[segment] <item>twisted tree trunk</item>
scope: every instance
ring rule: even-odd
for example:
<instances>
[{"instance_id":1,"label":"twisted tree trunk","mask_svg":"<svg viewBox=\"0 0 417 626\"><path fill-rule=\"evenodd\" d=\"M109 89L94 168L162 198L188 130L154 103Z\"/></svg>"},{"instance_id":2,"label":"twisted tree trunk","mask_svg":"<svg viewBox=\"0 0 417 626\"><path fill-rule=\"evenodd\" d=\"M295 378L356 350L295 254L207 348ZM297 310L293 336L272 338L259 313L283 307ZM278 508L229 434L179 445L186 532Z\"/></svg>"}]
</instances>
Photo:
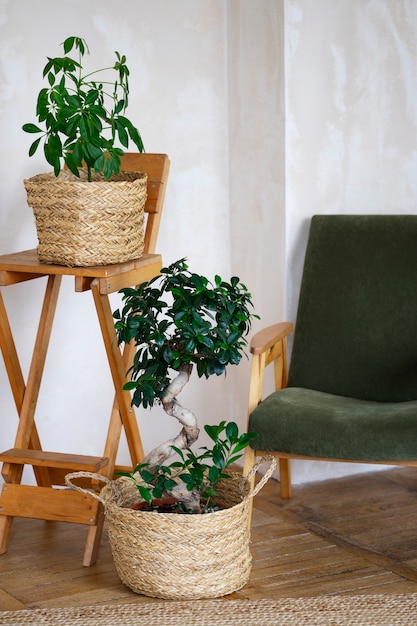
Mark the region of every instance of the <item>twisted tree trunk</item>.
<instances>
[{"instance_id":1,"label":"twisted tree trunk","mask_svg":"<svg viewBox=\"0 0 417 626\"><path fill-rule=\"evenodd\" d=\"M182 365L178 375L171 382L166 389L162 402L163 407L166 413L176 418L183 427L177 437L171 439L161 444L150 452L145 458L143 462L148 463L150 469L154 469L156 465L161 465L174 453L172 449L173 445L180 449L184 450L191 445L198 439L199 431L196 418L190 410L183 407L178 403L176 397L188 382L192 371L192 365Z\"/></svg>"},{"instance_id":2,"label":"twisted tree trunk","mask_svg":"<svg viewBox=\"0 0 417 626\"><path fill-rule=\"evenodd\" d=\"M188 382L190 378L193 366L189 364L181 366L178 374L171 382L166 389L162 402L163 407L166 413L176 418L182 426L180 433L175 437L161 444L148 453L142 463L148 463L151 471L158 465L163 465L174 453L172 446L184 450L190 446L198 439L199 433L199 429L195 415L188 409L181 406L178 402L176 397ZM168 494L183 502L186 507L196 512L200 512L200 497L199 493L192 491L188 491L185 484L181 482L174 488Z\"/></svg>"}]
</instances>

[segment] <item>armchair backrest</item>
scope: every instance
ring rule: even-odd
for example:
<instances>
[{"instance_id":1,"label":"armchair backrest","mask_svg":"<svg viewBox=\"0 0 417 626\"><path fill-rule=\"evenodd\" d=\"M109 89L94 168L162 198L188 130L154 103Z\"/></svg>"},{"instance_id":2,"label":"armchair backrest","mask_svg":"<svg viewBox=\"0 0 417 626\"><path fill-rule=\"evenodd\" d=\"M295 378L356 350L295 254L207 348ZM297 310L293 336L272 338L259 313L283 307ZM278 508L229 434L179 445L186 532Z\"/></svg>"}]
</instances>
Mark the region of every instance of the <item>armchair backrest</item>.
<instances>
[{"instance_id":1,"label":"armchair backrest","mask_svg":"<svg viewBox=\"0 0 417 626\"><path fill-rule=\"evenodd\" d=\"M289 373L289 386L303 387L349 397L384 402L417 400L417 215L320 215L312 218L301 287Z\"/></svg>"}]
</instances>

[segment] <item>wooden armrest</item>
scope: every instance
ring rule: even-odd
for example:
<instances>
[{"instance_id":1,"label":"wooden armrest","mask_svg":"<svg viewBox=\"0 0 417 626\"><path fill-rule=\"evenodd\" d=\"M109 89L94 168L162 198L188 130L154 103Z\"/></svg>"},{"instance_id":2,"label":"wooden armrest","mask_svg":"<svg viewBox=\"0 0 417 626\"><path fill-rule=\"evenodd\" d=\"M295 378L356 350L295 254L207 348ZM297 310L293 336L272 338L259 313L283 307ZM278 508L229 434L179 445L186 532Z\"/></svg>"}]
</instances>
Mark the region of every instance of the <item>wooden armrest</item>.
<instances>
[{"instance_id":1,"label":"wooden armrest","mask_svg":"<svg viewBox=\"0 0 417 626\"><path fill-rule=\"evenodd\" d=\"M282 323L275 324L258 331L253 337L250 343L250 352L255 355L259 355L269 350L277 343L283 339L293 331L293 324L290 322L280 322Z\"/></svg>"}]
</instances>

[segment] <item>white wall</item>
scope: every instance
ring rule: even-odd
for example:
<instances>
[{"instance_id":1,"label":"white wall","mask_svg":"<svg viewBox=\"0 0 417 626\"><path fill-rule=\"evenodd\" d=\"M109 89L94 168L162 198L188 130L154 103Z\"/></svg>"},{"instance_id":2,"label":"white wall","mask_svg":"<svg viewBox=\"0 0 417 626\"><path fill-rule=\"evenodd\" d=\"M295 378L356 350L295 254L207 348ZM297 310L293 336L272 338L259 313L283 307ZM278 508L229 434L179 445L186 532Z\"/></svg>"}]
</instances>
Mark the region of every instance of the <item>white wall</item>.
<instances>
[{"instance_id":1,"label":"white wall","mask_svg":"<svg viewBox=\"0 0 417 626\"><path fill-rule=\"evenodd\" d=\"M294 320L309 219L314 213L416 213L417 204L417 3L406 0L289 0L285 6L286 64L286 193L288 282L287 291L289 317ZM293 473L296 482L370 468L366 466L311 463L294 463Z\"/></svg>"},{"instance_id":2,"label":"white wall","mask_svg":"<svg viewBox=\"0 0 417 626\"><path fill-rule=\"evenodd\" d=\"M229 112L229 148L230 178L229 182L231 233L230 241L232 272L244 278L252 293L257 312L262 320L254 323L254 329L275 323L277 319L283 319L285 314L285 196L284 192L285 142L284 113L284 71L283 0L267 0L262 2L232 0L226 3L227 9ZM230 395L230 413L237 407L239 415L246 412L250 361L243 360L238 368L229 371L234 383L234 393Z\"/></svg>"},{"instance_id":3,"label":"white wall","mask_svg":"<svg viewBox=\"0 0 417 626\"><path fill-rule=\"evenodd\" d=\"M278 75L276 53L278 28L271 19L276 16L275 2L259 2L255 12L251 0L228 2L221 0L124 0L119 7L109 0L72 0L3 0L0 4L0 130L2 141L0 176L1 201L0 222L0 254L36 247L36 236L31 209L27 208L22 179L49 169L40 153L30 160L27 153L31 138L21 130L22 123L34 121L36 96L42 85L41 73L47 57L62 53L59 44L69 35L83 36L89 45L91 67L112 65L114 49L126 54L131 74L131 95L129 116L138 124L148 152L167 152L172 164L158 248L166 264L186 255L195 270L212 277L217 272L226 278L237 273L254 292L256 306L260 300L265 308L284 300L284 290L275 278L275 295L270 299L268 285L270 277L281 275L273 245L274 238L266 222L270 205L276 212L275 222L283 208L269 192L276 184L271 158L280 145L271 146L267 156L253 131L250 145L244 148L254 158L242 195L230 187L230 171L245 157L240 152L243 117L254 114L261 132L276 144L281 137L264 113L264 105L275 117L278 84L260 98L252 93L252 80L262 65L260 89L268 85L267 75ZM45 449L101 454L112 398L112 388L90 294L74 294L72 279L64 280L38 405L37 422ZM248 370L244 363L242 373L208 381L195 379L180 397L180 402L194 411L202 424L233 418L245 426ZM26 375L28 368L41 301L41 281L2 289ZM151 413L138 411L145 451L178 431L178 426L158 408ZM0 449L12 447L17 419L3 364L0 358ZM268 202L263 211L266 234L265 248L272 251L259 260L257 246L263 239L255 211L258 190ZM238 32L240 20L243 28L240 44L242 59L235 54L235 43L229 44L228 32ZM240 86L229 101L228 72ZM229 150L229 120L233 120L235 143ZM248 249L248 227L258 235ZM270 22L268 46L263 40L264 25ZM250 50L246 38L253 27L258 37L250 39ZM123 444L119 461L129 461ZM269 262L278 269L267 274ZM240 103L243 109L231 110Z\"/></svg>"},{"instance_id":4,"label":"white wall","mask_svg":"<svg viewBox=\"0 0 417 626\"><path fill-rule=\"evenodd\" d=\"M91 63L113 64L113 50L125 52L131 72L131 116L141 130L147 151L169 153L172 165L158 249L167 263L186 255L195 270L208 274L239 275L253 293L256 309L263 319L254 328L286 318L294 319L309 217L316 212L414 212L417 192L416 147L417 4L409 0L141 0L126 0L118 6L109 0L0 0L0 130L2 141L0 156L0 254L36 246L36 235L31 211L26 204L22 179L48 169L40 154L31 159L26 155L31 138L21 131L21 124L34 120L35 98L42 84L41 73L46 57L60 54L59 44L69 35L85 36L91 51ZM63 285L37 416L45 448L101 454L113 394L90 295L74 293L71 279ZM249 368L246 362L223 379L194 380L179 400L196 412L201 424L232 418L244 425ZM26 374L41 302L39 282L2 289ZM17 419L3 364L0 359L0 449L12 447ZM146 450L158 442L161 430L168 436L177 432L177 425L159 410L138 414ZM295 466L295 481L316 479L359 468L303 463ZM123 445L120 461L128 461Z\"/></svg>"}]
</instances>

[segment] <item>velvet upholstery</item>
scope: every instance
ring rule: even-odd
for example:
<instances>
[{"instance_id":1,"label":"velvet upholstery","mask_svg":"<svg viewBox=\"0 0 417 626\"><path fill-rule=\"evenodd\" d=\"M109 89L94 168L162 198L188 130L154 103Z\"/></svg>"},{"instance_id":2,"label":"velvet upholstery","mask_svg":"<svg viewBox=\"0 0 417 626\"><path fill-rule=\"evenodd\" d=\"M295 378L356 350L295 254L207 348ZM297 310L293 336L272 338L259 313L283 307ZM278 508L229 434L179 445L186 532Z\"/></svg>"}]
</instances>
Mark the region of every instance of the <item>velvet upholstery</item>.
<instances>
[{"instance_id":1,"label":"velvet upholstery","mask_svg":"<svg viewBox=\"0 0 417 626\"><path fill-rule=\"evenodd\" d=\"M289 371L288 388L275 392L260 404L249 416L249 429L259 434L252 444L254 449L284 452L306 456L346 460L389 461L417 459L417 215L321 215L312 217L306 254Z\"/></svg>"}]
</instances>

